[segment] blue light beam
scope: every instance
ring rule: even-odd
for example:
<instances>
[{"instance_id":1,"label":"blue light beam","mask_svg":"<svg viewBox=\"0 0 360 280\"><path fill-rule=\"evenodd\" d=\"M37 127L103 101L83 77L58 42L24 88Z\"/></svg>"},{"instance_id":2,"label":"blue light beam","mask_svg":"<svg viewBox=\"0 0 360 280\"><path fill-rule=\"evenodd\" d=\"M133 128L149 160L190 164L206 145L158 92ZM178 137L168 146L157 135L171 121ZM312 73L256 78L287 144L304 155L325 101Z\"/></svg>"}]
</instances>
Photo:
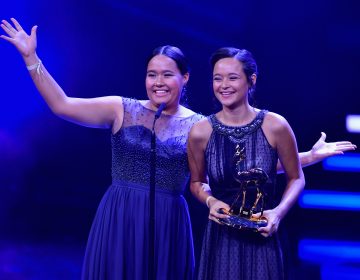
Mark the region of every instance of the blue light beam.
<instances>
[{"instance_id":1,"label":"blue light beam","mask_svg":"<svg viewBox=\"0 0 360 280\"><path fill-rule=\"evenodd\" d=\"M299 199L299 205L303 208L328 209L348 210L353 211L360 211L360 193L342 192L327 191L305 190L301 195Z\"/></svg>"},{"instance_id":2,"label":"blue light beam","mask_svg":"<svg viewBox=\"0 0 360 280\"><path fill-rule=\"evenodd\" d=\"M299 256L301 259L317 263L332 263L337 262L337 263L346 261L353 262L360 262L360 242L345 241L325 240L304 239L300 241L298 246L299 250Z\"/></svg>"},{"instance_id":3,"label":"blue light beam","mask_svg":"<svg viewBox=\"0 0 360 280\"><path fill-rule=\"evenodd\" d=\"M346 118L346 127L348 132L355 133L360 133L360 115L347 115Z\"/></svg>"},{"instance_id":4,"label":"blue light beam","mask_svg":"<svg viewBox=\"0 0 360 280\"><path fill-rule=\"evenodd\" d=\"M360 154L352 153L346 153L348 154L334 156L328 158L323 161L323 168L326 170L338 171L353 172L360 172Z\"/></svg>"}]
</instances>

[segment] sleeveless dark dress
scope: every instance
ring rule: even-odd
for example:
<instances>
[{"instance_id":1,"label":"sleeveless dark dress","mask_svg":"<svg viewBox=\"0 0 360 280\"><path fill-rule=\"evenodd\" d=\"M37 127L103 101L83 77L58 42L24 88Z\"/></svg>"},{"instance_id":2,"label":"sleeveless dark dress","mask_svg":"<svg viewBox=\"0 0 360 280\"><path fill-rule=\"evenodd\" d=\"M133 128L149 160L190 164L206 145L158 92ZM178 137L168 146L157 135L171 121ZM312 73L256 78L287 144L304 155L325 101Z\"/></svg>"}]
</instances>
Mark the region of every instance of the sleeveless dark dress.
<instances>
[{"instance_id":1,"label":"sleeveless dark dress","mask_svg":"<svg viewBox=\"0 0 360 280\"><path fill-rule=\"evenodd\" d=\"M89 236L83 266L82 279L106 280L113 279L132 279L143 280L148 278L148 227L149 203L151 130L155 112L142 106L138 100L123 98L124 116L122 127L112 138L112 184L105 194L98 208ZM162 114L156 123L155 130L157 137L157 158L155 216L155 258L157 279L193 279L194 269L194 259L192 233L187 204L182 194L189 178L189 173L186 150L186 143L190 127L203 117L197 114L186 118Z\"/></svg>"},{"instance_id":2,"label":"sleeveless dark dress","mask_svg":"<svg viewBox=\"0 0 360 280\"><path fill-rule=\"evenodd\" d=\"M241 230L218 224L209 220L204 236L199 269L199 279L209 280L216 279L256 280L277 279L283 279L284 275L281 248L276 234L268 238L263 237L258 233L247 230ZM270 209L274 207L274 203L277 153L269 144L263 132L261 127L266 111L260 111L252 122L247 125L239 127L230 127L223 124L213 115L207 117L213 128L205 153L209 183L213 196L231 205L239 189L239 185L233 177L233 158L237 144L245 150L246 156L241 167L241 171L248 170L255 167L261 168L270 176L263 189L267 194L265 201L265 209Z\"/></svg>"}]
</instances>

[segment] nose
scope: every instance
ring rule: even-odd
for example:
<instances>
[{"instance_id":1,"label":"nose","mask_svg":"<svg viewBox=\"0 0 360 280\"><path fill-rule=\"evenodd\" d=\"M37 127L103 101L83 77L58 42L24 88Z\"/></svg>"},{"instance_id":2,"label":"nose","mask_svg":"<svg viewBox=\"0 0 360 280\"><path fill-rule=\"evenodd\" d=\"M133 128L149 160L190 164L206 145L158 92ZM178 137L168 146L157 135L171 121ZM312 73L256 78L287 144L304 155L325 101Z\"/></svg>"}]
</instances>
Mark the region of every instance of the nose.
<instances>
[{"instance_id":1,"label":"nose","mask_svg":"<svg viewBox=\"0 0 360 280\"><path fill-rule=\"evenodd\" d=\"M229 87L228 84L228 80L227 79L223 79L221 82L221 86L220 84L221 88L228 88Z\"/></svg>"},{"instance_id":2,"label":"nose","mask_svg":"<svg viewBox=\"0 0 360 280\"><path fill-rule=\"evenodd\" d=\"M155 84L154 82L155 86L162 86L163 84L163 80L161 75L159 75L156 77Z\"/></svg>"}]
</instances>

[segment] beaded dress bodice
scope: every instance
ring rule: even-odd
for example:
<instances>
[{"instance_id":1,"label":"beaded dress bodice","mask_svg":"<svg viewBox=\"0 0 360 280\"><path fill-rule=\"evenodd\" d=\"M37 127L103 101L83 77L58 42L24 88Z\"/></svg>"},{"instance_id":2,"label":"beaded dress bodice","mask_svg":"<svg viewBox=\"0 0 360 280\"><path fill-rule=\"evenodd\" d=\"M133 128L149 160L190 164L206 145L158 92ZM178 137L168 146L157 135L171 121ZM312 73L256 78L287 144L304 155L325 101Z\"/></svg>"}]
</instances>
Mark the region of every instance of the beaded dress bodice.
<instances>
[{"instance_id":1,"label":"beaded dress bodice","mask_svg":"<svg viewBox=\"0 0 360 280\"><path fill-rule=\"evenodd\" d=\"M155 112L143 106L138 100L126 98L123 98L124 116L122 127L116 134L112 135L112 176L113 180L119 180L146 186L150 185L150 157L151 133ZM156 144L156 188L159 188L180 193L183 192L189 177L189 171L186 150L186 145L189 131L193 124L204 117L198 114L187 117L181 117L162 114L155 124Z\"/></svg>"},{"instance_id":2,"label":"beaded dress bodice","mask_svg":"<svg viewBox=\"0 0 360 280\"><path fill-rule=\"evenodd\" d=\"M229 126L225 125L218 120L215 115L208 116L208 119L212 126L213 130L206 148L206 152L207 171L209 178L209 182L213 195L217 198L229 204L231 204L238 193L240 188L239 184L234 178L234 155L237 149L245 151L245 157L240 166L240 171L245 171L254 168L261 168L266 172L269 178L263 188L266 194L266 201L265 208L269 208L273 207L274 196L275 192L275 185L277 157L277 153L268 142L261 127L265 115L268 111L262 110L257 115L253 121L246 125L237 127Z\"/></svg>"}]
</instances>

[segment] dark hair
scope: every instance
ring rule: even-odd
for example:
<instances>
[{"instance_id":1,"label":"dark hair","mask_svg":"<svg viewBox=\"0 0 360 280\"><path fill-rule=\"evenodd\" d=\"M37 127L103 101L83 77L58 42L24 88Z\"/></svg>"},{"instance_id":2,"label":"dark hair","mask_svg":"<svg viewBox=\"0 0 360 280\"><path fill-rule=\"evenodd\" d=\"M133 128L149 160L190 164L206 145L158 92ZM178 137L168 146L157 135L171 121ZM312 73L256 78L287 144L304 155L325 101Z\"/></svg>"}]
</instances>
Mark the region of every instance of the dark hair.
<instances>
[{"instance_id":1,"label":"dark hair","mask_svg":"<svg viewBox=\"0 0 360 280\"><path fill-rule=\"evenodd\" d=\"M186 73L190 73L190 68L186 58L182 51L177 47L169 45L163 45L165 46L160 46L156 48L152 51L152 54L148 57L147 61L147 65L149 64L150 60L154 57L158 55L162 55L166 56L170 58L176 63L177 67L182 75L185 75ZM188 107L187 100L187 85L184 85L182 90L180 99L180 103L185 106Z\"/></svg>"},{"instance_id":2,"label":"dark hair","mask_svg":"<svg viewBox=\"0 0 360 280\"><path fill-rule=\"evenodd\" d=\"M151 55L148 57L147 64L149 63L151 59L157 55L163 55L168 57L175 61L176 64L181 74L184 75L190 72L190 69L187 61L186 58L183 53L179 48L173 46L167 45L163 46L161 46L154 49Z\"/></svg>"},{"instance_id":3,"label":"dark hair","mask_svg":"<svg viewBox=\"0 0 360 280\"><path fill-rule=\"evenodd\" d=\"M251 98L255 90L255 84L253 84L251 77L253 74L258 75L257 65L252 53L245 49L239 49L231 47L225 47L219 49L212 54L210 58L210 63L213 70L216 63L220 60L224 58L234 58L238 60L242 64L244 72L247 78L247 82L248 82L250 86L249 90L249 94Z\"/></svg>"}]
</instances>

